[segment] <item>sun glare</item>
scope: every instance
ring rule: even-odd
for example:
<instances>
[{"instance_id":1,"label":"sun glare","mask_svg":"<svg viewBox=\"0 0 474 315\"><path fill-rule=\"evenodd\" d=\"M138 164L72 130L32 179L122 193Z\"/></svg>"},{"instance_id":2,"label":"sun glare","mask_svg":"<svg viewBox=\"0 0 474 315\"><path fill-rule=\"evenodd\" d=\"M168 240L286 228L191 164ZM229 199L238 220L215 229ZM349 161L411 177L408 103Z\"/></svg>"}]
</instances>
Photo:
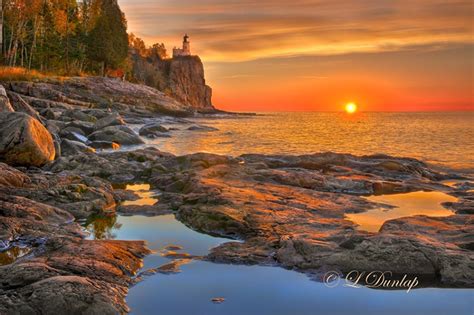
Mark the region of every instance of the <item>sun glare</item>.
<instances>
[{"instance_id":1,"label":"sun glare","mask_svg":"<svg viewBox=\"0 0 474 315\"><path fill-rule=\"evenodd\" d=\"M349 103L345 105L345 111L350 114L352 114L356 112L357 110L357 105L354 103Z\"/></svg>"}]
</instances>

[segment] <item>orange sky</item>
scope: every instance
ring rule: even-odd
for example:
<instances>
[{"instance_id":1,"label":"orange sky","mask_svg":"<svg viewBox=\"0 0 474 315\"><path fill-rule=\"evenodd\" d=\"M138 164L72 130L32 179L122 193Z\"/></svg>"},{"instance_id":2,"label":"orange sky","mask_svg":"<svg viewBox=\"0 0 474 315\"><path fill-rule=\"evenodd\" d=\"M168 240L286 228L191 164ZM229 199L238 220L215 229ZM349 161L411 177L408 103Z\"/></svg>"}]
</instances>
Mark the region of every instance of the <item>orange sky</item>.
<instances>
[{"instance_id":1,"label":"orange sky","mask_svg":"<svg viewBox=\"0 0 474 315\"><path fill-rule=\"evenodd\" d=\"M330 111L342 109L346 102L355 101L362 110L377 111L450 110L474 110L474 79L473 6L471 1L409 0L388 1L384 0L332 1L312 0L263 0L257 1L195 0L118 0L128 19L129 31L143 38L147 43L164 42L169 50L180 45L183 33L189 33L193 53L198 54L204 62L207 82L213 89L213 103L220 109L250 111L291 111L314 110Z\"/></svg>"}]
</instances>

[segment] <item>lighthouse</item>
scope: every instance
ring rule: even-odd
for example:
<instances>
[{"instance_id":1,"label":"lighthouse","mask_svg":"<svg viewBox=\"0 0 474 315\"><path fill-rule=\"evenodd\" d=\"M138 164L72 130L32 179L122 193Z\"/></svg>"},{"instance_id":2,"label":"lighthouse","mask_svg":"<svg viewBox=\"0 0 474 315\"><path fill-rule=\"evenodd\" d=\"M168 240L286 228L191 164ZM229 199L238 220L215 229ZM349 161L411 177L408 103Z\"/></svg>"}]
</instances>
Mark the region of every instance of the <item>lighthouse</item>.
<instances>
[{"instance_id":1,"label":"lighthouse","mask_svg":"<svg viewBox=\"0 0 474 315\"><path fill-rule=\"evenodd\" d=\"M189 56L191 55L190 46L189 37L186 33L183 38L183 41L182 48L173 48L173 57L185 56Z\"/></svg>"}]
</instances>

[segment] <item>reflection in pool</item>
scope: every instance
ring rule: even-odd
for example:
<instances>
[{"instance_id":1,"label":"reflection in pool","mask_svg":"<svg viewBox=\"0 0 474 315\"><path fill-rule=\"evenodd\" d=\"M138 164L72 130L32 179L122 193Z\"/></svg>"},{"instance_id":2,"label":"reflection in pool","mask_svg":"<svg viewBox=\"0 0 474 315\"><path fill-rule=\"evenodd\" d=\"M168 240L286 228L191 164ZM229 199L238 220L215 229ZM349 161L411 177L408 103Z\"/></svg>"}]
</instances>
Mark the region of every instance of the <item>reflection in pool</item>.
<instances>
[{"instance_id":1,"label":"reflection in pool","mask_svg":"<svg viewBox=\"0 0 474 315\"><path fill-rule=\"evenodd\" d=\"M14 246L4 251L0 252L0 266L5 265L11 264L17 260L17 259L22 257L28 254L31 250L31 249L27 247L22 247Z\"/></svg>"},{"instance_id":2,"label":"reflection in pool","mask_svg":"<svg viewBox=\"0 0 474 315\"><path fill-rule=\"evenodd\" d=\"M117 215L92 215L83 222L82 225L87 232L90 233L90 238L98 240L105 239L114 239L115 237L114 231L121 229L121 224L117 222Z\"/></svg>"},{"instance_id":3,"label":"reflection in pool","mask_svg":"<svg viewBox=\"0 0 474 315\"><path fill-rule=\"evenodd\" d=\"M454 214L449 210L440 205L445 202L454 202L458 199L447 194L439 192L421 192L423 191L403 194L373 196L367 197L370 201L395 206L395 208L387 208L382 207L361 213L356 213L346 214L347 218L359 225L359 229L372 232L377 232L385 221L402 217L417 215L424 215L437 217L448 216Z\"/></svg>"},{"instance_id":4,"label":"reflection in pool","mask_svg":"<svg viewBox=\"0 0 474 315\"><path fill-rule=\"evenodd\" d=\"M152 191L150 191L150 185L148 184L135 184L133 185L126 185L125 189L134 191L139 197L139 199L131 201L125 201L121 204L125 206L132 205L154 205L158 200L156 197L156 193Z\"/></svg>"},{"instance_id":5,"label":"reflection in pool","mask_svg":"<svg viewBox=\"0 0 474 315\"><path fill-rule=\"evenodd\" d=\"M386 291L363 288L358 289L339 286L335 288L327 288L324 284L312 281L304 274L276 267L250 266L219 264L193 259L189 264L180 265L181 273L165 274L158 273L147 278L130 288L127 300L133 314L192 314L259 315L350 314L388 314L387 309L393 314L471 314L473 294L472 290L460 289L444 289L426 288L413 290L408 294L404 291ZM110 235L117 239L128 240L146 240L150 248L156 252L144 258L144 270L161 266L172 260L162 255L170 249L183 252L193 255L205 255L209 249L229 240L210 236L193 231L175 219L172 214L154 217L133 216L129 217L118 216L116 222L121 225L120 230L112 226ZM219 304L213 303L210 299L222 296L226 300Z\"/></svg>"}]
</instances>

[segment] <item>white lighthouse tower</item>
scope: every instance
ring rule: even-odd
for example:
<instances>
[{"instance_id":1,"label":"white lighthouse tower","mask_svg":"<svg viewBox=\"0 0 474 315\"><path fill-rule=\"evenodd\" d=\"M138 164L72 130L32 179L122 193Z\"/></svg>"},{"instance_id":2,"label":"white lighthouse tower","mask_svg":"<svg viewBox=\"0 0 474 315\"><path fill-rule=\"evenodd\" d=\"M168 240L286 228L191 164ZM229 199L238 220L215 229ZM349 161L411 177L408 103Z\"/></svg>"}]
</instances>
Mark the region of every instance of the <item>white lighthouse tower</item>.
<instances>
[{"instance_id":1,"label":"white lighthouse tower","mask_svg":"<svg viewBox=\"0 0 474 315\"><path fill-rule=\"evenodd\" d=\"M182 48L173 48L173 57L185 56L189 56L191 55L190 46L189 37L186 33L183 38L183 43Z\"/></svg>"}]
</instances>

